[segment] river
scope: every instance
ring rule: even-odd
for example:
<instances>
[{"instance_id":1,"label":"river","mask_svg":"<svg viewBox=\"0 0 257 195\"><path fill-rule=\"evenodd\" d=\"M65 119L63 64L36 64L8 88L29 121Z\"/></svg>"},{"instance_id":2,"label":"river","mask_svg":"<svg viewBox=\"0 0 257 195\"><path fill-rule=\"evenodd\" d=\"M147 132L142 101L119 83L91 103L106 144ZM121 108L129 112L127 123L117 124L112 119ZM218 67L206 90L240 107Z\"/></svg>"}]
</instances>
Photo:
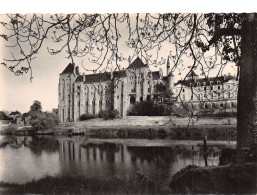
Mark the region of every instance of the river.
<instances>
[{"instance_id":1,"label":"river","mask_svg":"<svg viewBox=\"0 0 257 195\"><path fill-rule=\"evenodd\" d=\"M122 139L112 140L88 139L82 136L68 137L62 136L58 137L48 136L37 136L33 137L27 136L0 136L0 181L9 182L25 183L25 182L33 179L37 179L47 174L50 175L83 175L89 177L96 177L101 178L116 175L123 177L134 177L138 171L146 175L162 188L166 188L171 178L177 171L190 164L194 164L200 166L205 166L203 155L203 148L196 143L192 142L185 144L171 140L152 140L140 139L130 140ZM208 146L208 165L218 165L219 152L221 147L213 146Z\"/></svg>"}]
</instances>

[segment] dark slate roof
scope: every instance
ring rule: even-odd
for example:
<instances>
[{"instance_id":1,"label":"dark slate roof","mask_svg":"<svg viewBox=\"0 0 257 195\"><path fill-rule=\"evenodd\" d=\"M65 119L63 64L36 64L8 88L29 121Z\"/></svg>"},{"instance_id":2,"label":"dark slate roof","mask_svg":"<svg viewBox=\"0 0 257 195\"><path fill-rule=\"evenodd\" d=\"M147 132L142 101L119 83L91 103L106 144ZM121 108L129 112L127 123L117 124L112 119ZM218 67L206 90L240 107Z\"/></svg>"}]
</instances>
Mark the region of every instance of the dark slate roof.
<instances>
[{"instance_id":1,"label":"dark slate roof","mask_svg":"<svg viewBox=\"0 0 257 195\"><path fill-rule=\"evenodd\" d=\"M22 114L18 111L14 111L16 112L11 112L10 115L13 115Z\"/></svg>"},{"instance_id":2,"label":"dark slate roof","mask_svg":"<svg viewBox=\"0 0 257 195\"><path fill-rule=\"evenodd\" d=\"M179 80L175 85L175 86L180 84L186 86L190 87L190 83L192 83L192 87L196 87L198 82L199 84L199 86L205 86L203 83L206 82L206 86L207 86L209 86L211 81L212 81L212 85L219 85L227 82L232 79L234 78L231 76L227 76L225 80L224 77L225 76L219 76L221 77L216 77L202 78L194 80L193 79L183 80ZM217 84L217 81L220 81L220 84Z\"/></svg>"},{"instance_id":3,"label":"dark slate roof","mask_svg":"<svg viewBox=\"0 0 257 195\"><path fill-rule=\"evenodd\" d=\"M71 63L68 64L68 65L60 75L67 74L71 74L73 72L75 65Z\"/></svg>"},{"instance_id":4,"label":"dark slate roof","mask_svg":"<svg viewBox=\"0 0 257 195\"><path fill-rule=\"evenodd\" d=\"M4 120L7 116L3 111L0 111L0 119Z\"/></svg>"},{"instance_id":5,"label":"dark slate roof","mask_svg":"<svg viewBox=\"0 0 257 195\"><path fill-rule=\"evenodd\" d=\"M85 83L89 83L100 82L111 80L111 74L110 72L107 72L103 73L99 73L95 74L85 75L86 79L85 78ZM125 71L114 71L113 74L114 78L120 78L125 76ZM83 75L79 75L75 81L76 82L83 82Z\"/></svg>"},{"instance_id":6,"label":"dark slate roof","mask_svg":"<svg viewBox=\"0 0 257 195\"><path fill-rule=\"evenodd\" d=\"M188 74L190 75L187 75L187 77L198 76L193 70Z\"/></svg>"},{"instance_id":7,"label":"dark slate roof","mask_svg":"<svg viewBox=\"0 0 257 195\"><path fill-rule=\"evenodd\" d=\"M0 111L0 120L11 120L13 119L9 117L2 111Z\"/></svg>"},{"instance_id":8,"label":"dark slate roof","mask_svg":"<svg viewBox=\"0 0 257 195\"><path fill-rule=\"evenodd\" d=\"M137 68L147 67L147 65L143 63L141 59L138 57L128 66L127 70L128 69L132 69Z\"/></svg>"},{"instance_id":9,"label":"dark slate roof","mask_svg":"<svg viewBox=\"0 0 257 195\"><path fill-rule=\"evenodd\" d=\"M153 80L157 80L161 78L160 77L159 71L156 71L152 72L152 78Z\"/></svg>"}]
</instances>

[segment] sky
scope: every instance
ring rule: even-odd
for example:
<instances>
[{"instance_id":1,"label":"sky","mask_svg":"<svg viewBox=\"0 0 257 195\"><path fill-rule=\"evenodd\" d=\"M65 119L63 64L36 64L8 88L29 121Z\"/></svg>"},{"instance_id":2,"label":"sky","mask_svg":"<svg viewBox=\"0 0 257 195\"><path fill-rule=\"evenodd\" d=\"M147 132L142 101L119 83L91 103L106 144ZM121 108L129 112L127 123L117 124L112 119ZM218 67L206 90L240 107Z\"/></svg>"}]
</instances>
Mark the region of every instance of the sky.
<instances>
[{"instance_id":1,"label":"sky","mask_svg":"<svg viewBox=\"0 0 257 195\"><path fill-rule=\"evenodd\" d=\"M64 53L54 56L49 55L46 48L49 43L48 41L42 47L36 58L33 62L33 79L30 83L29 74L25 74L24 76L16 76L5 67L0 65L0 110L13 111L17 110L23 113L28 111L34 100L41 101L43 110L46 111L50 111L54 108L58 108L58 83L59 75L71 60L66 59L66 54ZM48 0L52 6L42 6L40 10L38 6L32 6L25 9L19 9L19 3L16 4L17 8L14 5L12 0L5 7L4 9L0 10L1 14L13 12L26 13L39 12L43 13L78 12L94 13L95 12L101 13L112 12L128 12L132 13L141 12L152 12L150 13L163 12L210 12L214 10L209 7L216 7L217 12L221 11L226 12L232 11L239 12L242 7L238 9L238 7L229 7L224 11L224 7L220 7L218 1L214 4L216 6L210 6L210 2L207 5L206 1L201 1L202 8L195 6L196 0L193 7L189 1L185 5L184 0L179 3L173 3L172 6L168 7L164 5L150 4L141 4L136 1L127 1L123 4L118 3L115 8L113 1L107 1L110 3L91 2L92 5L83 7L88 9L81 8L81 6L72 6L68 5L53 10L53 7L59 7L54 3ZM2 62L5 57L9 55L6 49L4 40L0 38L0 62ZM170 49L168 48L163 53L163 57L167 56ZM253 11L252 6L248 6L244 11ZM6 16L0 14L0 21ZM0 34L2 34L4 29L0 28ZM26 4L27 0L23 1L23 5ZM163 1L170 5L169 1ZM160 67L165 70L165 66ZM32 5L32 1L28 5Z\"/></svg>"}]
</instances>

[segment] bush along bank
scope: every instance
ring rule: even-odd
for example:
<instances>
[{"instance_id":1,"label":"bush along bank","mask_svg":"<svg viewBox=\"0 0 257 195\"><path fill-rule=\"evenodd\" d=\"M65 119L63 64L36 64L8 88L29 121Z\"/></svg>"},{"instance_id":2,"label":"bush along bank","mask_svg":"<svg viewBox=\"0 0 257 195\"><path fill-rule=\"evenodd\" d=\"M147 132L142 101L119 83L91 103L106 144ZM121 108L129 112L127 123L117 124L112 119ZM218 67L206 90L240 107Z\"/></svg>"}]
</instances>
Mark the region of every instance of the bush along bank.
<instances>
[{"instance_id":1,"label":"bush along bank","mask_svg":"<svg viewBox=\"0 0 257 195\"><path fill-rule=\"evenodd\" d=\"M17 127L11 127L5 130L1 131L1 134L24 135L67 135L71 136L76 135L82 135L90 138L116 139L114 138L135 139L164 139L191 140L202 140L203 136L207 136L208 140L232 141L236 141L236 126L221 125L213 126L202 126L180 127L159 126L149 127L138 126L118 127L88 127L84 126L82 127L78 127L71 125L66 126L60 125L54 129L40 130L36 131L32 130L17 130Z\"/></svg>"},{"instance_id":2,"label":"bush along bank","mask_svg":"<svg viewBox=\"0 0 257 195\"><path fill-rule=\"evenodd\" d=\"M179 194L257 194L257 188L256 186L257 182L257 162L253 163L249 163L234 165L219 166L205 167L198 167L194 165L190 165L181 170L174 175L173 176L169 185L172 193Z\"/></svg>"},{"instance_id":3,"label":"bush along bank","mask_svg":"<svg viewBox=\"0 0 257 195\"><path fill-rule=\"evenodd\" d=\"M86 136L94 138L101 138L105 139L118 138L125 138L130 139L134 138L143 139L160 139L165 138L183 140L201 140L205 135L210 140L227 140L236 141L236 126L220 126L210 127L197 126L193 127L173 127L175 128L167 127L157 127L159 128L154 127L146 128L140 127L112 128L85 128L84 131Z\"/></svg>"}]
</instances>

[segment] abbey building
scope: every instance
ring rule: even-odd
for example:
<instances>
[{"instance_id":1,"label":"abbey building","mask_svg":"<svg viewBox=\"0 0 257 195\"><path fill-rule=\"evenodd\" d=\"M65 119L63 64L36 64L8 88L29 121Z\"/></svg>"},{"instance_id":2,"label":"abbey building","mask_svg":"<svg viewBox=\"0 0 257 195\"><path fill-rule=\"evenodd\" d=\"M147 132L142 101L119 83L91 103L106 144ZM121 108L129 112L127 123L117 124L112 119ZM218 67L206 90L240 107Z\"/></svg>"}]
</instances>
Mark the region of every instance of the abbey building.
<instances>
[{"instance_id":1,"label":"abbey building","mask_svg":"<svg viewBox=\"0 0 257 195\"><path fill-rule=\"evenodd\" d=\"M158 83L163 83L172 91L177 100L178 105L184 102L196 110L202 108L213 108L217 105L219 107L225 107L228 101L232 109L236 104L236 98L235 94L237 90L237 82L230 78L221 77L209 78L208 81L204 79L199 79L197 75L193 72L185 78L187 80L181 80L174 84L174 76L171 71L170 67L169 58L166 66L167 70L167 74L165 77L161 68L159 71L152 72L147 64L144 64L140 58L136 58L127 68L120 71L107 72L87 75L79 73L79 68L73 64L69 64L60 75L59 80L59 97L58 114L61 122L77 121L82 114L89 114L96 115L102 110L111 109L115 109L119 111L121 117L126 116L129 109L133 106L135 102L152 100L155 94L155 85Z\"/></svg>"}]
</instances>

